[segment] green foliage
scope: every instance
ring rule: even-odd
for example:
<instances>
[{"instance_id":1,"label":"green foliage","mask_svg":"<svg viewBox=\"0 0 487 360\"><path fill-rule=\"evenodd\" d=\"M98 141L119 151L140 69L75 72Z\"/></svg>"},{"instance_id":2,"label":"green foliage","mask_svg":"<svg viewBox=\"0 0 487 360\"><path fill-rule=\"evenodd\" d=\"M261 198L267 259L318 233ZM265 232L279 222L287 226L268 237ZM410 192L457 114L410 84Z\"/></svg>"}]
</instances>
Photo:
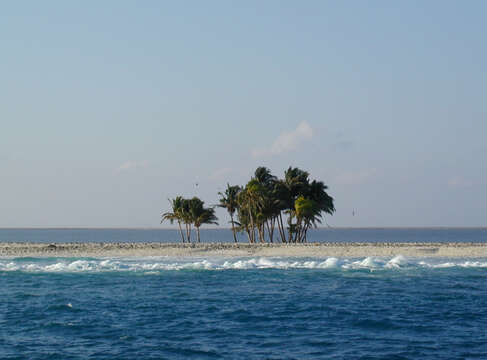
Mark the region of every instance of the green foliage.
<instances>
[{"instance_id":1,"label":"green foliage","mask_svg":"<svg viewBox=\"0 0 487 360\"><path fill-rule=\"evenodd\" d=\"M231 186L228 183L225 192L219 192L219 202L217 206L226 209L230 216L234 241L237 242L236 231L245 232L250 242L274 242L274 236L276 229L281 242L307 242L307 230L320 224L325 214L332 215L335 211L334 200L327 192L328 187L321 181L314 180L310 181L309 173L298 168L289 167L284 173L284 179L277 179L267 167L258 167L249 182L243 187L237 185ZM183 242L190 241L192 225L196 228L198 243L200 239L199 228L204 224L217 224L214 208L205 208L202 200L196 197L189 199L178 196L170 201L172 211L163 213L161 223L164 221L177 222ZM186 237L182 232L183 223L186 230ZM287 226L285 226L283 218L287 219Z\"/></svg>"},{"instance_id":2,"label":"green foliage","mask_svg":"<svg viewBox=\"0 0 487 360\"><path fill-rule=\"evenodd\" d=\"M332 197L327 194L327 188L323 182L309 179L309 173L298 168L289 167L285 172L283 179L279 179L271 174L270 170L264 167L258 167L250 181L238 192L236 212L239 226L238 230L247 232L250 242L267 241L273 242L276 225L282 242L302 242L306 241L307 230L311 227L315 227L321 220L324 213L332 215L335 210ZM283 216L287 218L287 228L284 227Z\"/></svg>"},{"instance_id":3,"label":"green foliage","mask_svg":"<svg viewBox=\"0 0 487 360\"><path fill-rule=\"evenodd\" d=\"M181 238L183 243L186 241L191 242L191 228L193 224L197 231L197 240L200 241L200 236L199 229L202 224L218 224L214 209L212 208L205 208L202 200L197 197L194 197L190 199L186 199L180 196L179 196L172 200L169 200L172 208L172 212L163 213L161 223L166 220L169 220L171 224L175 221L177 221L179 226ZM186 229L186 237L183 232L181 224L184 224Z\"/></svg>"},{"instance_id":4,"label":"green foliage","mask_svg":"<svg viewBox=\"0 0 487 360\"><path fill-rule=\"evenodd\" d=\"M242 190L240 186L230 186L227 182L227 188L224 193L219 192L220 197L218 206L226 209L228 212L231 218L232 231L235 243L237 242L236 231L236 226L235 228L236 223L234 219L234 215L238 208L238 197L241 190Z\"/></svg>"},{"instance_id":5,"label":"green foliage","mask_svg":"<svg viewBox=\"0 0 487 360\"><path fill-rule=\"evenodd\" d=\"M230 214L234 214L238 206L238 202L237 200L238 194L241 190L241 186L230 186L227 182L227 188L224 193L219 192L220 197L218 206L226 209L229 213Z\"/></svg>"}]
</instances>

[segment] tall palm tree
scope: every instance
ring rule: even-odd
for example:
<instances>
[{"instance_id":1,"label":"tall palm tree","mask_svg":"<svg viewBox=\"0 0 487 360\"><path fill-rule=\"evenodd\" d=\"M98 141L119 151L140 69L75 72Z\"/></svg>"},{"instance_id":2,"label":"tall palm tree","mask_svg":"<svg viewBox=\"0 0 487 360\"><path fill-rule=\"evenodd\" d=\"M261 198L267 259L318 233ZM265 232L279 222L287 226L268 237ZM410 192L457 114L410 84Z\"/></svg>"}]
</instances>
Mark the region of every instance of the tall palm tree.
<instances>
[{"instance_id":1,"label":"tall palm tree","mask_svg":"<svg viewBox=\"0 0 487 360\"><path fill-rule=\"evenodd\" d=\"M169 220L172 225L174 221L177 221L179 228L180 233L182 240L184 244L185 240L181 225L182 217L182 206L184 199L180 196L175 197L177 198L170 200L169 198L168 200L172 209L172 212L167 212L162 214L161 217L161 223L166 220Z\"/></svg>"},{"instance_id":2,"label":"tall palm tree","mask_svg":"<svg viewBox=\"0 0 487 360\"><path fill-rule=\"evenodd\" d=\"M295 235L297 231L297 224L292 222L295 216L295 202L298 197L306 192L306 190L309 184L309 173L298 168L289 167L285 172L284 180L283 182L287 190L288 195L286 207L286 212L288 215L288 231L289 237L288 241L290 242L296 239Z\"/></svg>"},{"instance_id":3,"label":"tall palm tree","mask_svg":"<svg viewBox=\"0 0 487 360\"><path fill-rule=\"evenodd\" d=\"M231 218L232 231L235 243L237 243L236 231L235 227L234 214L238 207L238 195L241 190L241 186L230 186L227 182L227 188L224 193L219 192L220 197L218 206L227 210Z\"/></svg>"},{"instance_id":4,"label":"tall palm tree","mask_svg":"<svg viewBox=\"0 0 487 360\"><path fill-rule=\"evenodd\" d=\"M191 211L191 199L184 199L182 200L181 209L181 221L185 224L186 232L186 237L188 242L191 243L191 228L193 221L193 217Z\"/></svg>"},{"instance_id":5,"label":"tall palm tree","mask_svg":"<svg viewBox=\"0 0 487 360\"><path fill-rule=\"evenodd\" d=\"M322 213L326 213L332 215L335 211L333 198L326 193L327 187L323 182L314 180L304 188L302 193L296 200L294 205L296 217L296 232L294 241L299 242L306 241L307 232L310 227L317 227L316 223L321 223Z\"/></svg>"},{"instance_id":6,"label":"tall palm tree","mask_svg":"<svg viewBox=\"0 0 487 360\"><path fill-rule=\"evenodd\" d=\"M198 197L194 197L192 198L187 200L187 213L186 217L190 230L192 225L195 225L196 221L196 220L202 213L204 209L204 202L200 199Z\"/></svg>"},{"instance_id":7,"label":"tall palm tree","mask_svg":"<svg viewBox=\"0 0 487 360\"><path fill-rule=\"evenodd\" d=\"M282 242L302 242L306 241L308 229L321 222L325 213L331 215L335 212L334 199L326 193L327 187L323 182L309 179L309 173L295 167L289 167L284 173L284 179L278 179L265 167L258 167L250 181L243 187L228 185L224 193L219 192L220 197L218 206L227 209L231 218L234 241L237 242L236 231L246 231L250 243L256 243L256 229L259 242L266 242L266 228L269 240L272 243L276 222ZM283 214L287 216L287 230L284 225ZM234 217L235 212L237 221Z\"/></svg>"},{"instance_id":8,"label":"tall palm tree","mask_svg":"<svg viewBox=\"0 0 487 360\"><path fill-rule=\"evenodd\" d=\"M250 244L254 242L255 235L254 222L252 212L251 204L247 187L244 187L238 194L237 201L238 199L238 215L239 223L244 227L247 232Z\"/></svg>"},{"instance_id":9,"label":"tall palm tree","mask_svg":"<svg viewBox=\"0 0 487 360\"><path fill-rule=\"evenodd\" d=\"M273 196L275 185L277 181L277 177L273 176L268 168L264 167L259 167L255 170L253 179L260 185L259 211L257 215L259 235L263 242L265 238L265 230L266 226L269 237L269 241L273 243L273 236L276 218L276 202Z\"/></svg>"},{"instance_id":10,"label":"tall palm tree","mask_svg":"<svg viewBox=\"0 0 487 360\"><path fill-rule=\"evenodd\" d=\"M289 208L289 205L291 196L288 188L283 180L279 180L275 182L272 192L272 197L274 204L273 210L276 221L278 226L278 230L281 238L281 242L286 243L286 235L283 221L282 216L282 212Z\"/></svg>"},{"instance_id":11,"label":"tall palm tree","mask_svg":"<svg viewBox=\"0 0 487 360\"><path fill-rule=\"evenodd\" d=\"M306 237L308 229L312 226L316 227L316 223L321 223L320 216L321 218L321 212L318 207L316 202L303 196L299 196L296 200L295 204L296 220L296 233L294 241L297 242L306 242Z\"/></svg>"},{"instance_id":12,"label":"tall palm tree","mask_svg":"<svg viewBox=\"0 0 487 360\"><path fill-rule=\"evenodd\" d=\"M250 221L251 233L253 242L255 242L255 234L254 230L257 229L259 234L260 241L264 240L262 232L263 221L263 217L261 212L262 208L262 202L263 198L264 190L263 186L255 179L251 179L247 184L243 192L246 195L243 197L244 203L247 207L249 213Z\"/></svg>"}]
</instances>

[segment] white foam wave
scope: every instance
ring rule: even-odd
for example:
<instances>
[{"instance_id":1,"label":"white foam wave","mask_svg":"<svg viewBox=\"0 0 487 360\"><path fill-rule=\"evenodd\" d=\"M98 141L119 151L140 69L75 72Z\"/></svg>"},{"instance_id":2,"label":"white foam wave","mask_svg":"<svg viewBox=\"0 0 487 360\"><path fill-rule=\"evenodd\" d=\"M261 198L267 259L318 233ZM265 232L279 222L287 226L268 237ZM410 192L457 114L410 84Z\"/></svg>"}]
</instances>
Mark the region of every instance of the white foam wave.
<instances>
[{"instance_id":1,"label":"white foam wave","mask_svg":"<svg viewBox=\"0 0 487 360\"><path fill-rule=\"evenodd\" d=\"M344 258L340 259L334 257L326 258L285 258L266 257L244 258L204 258L198 259L158 257L144 258L123 258L81 259L58 258L44 259L40 258L34 259L30 258L0 259L0 272L14 271L59 273L102 272L118 271L139 272L148 275L156 275L163 271L186 270L236 270L259 269L329 269L352 270L397 270L415 268L428 268L432 269L451 268L487 268L487 259L478 259L438 261L438 259L409 259L401 255L390 258L379 258L369 257L357 259Z\"/></svg>"},{"instance_id":2,"label":"white foam wave","mask_svg":"<svg viewBox=\"0 0 487 360\"><path fill-rule=\"evenodd\" d=\"M397 255L386 263L385 267L390 268L399 268L411 265L410 261L405 257L401 255Z\"/></svg>"}]
</instances>

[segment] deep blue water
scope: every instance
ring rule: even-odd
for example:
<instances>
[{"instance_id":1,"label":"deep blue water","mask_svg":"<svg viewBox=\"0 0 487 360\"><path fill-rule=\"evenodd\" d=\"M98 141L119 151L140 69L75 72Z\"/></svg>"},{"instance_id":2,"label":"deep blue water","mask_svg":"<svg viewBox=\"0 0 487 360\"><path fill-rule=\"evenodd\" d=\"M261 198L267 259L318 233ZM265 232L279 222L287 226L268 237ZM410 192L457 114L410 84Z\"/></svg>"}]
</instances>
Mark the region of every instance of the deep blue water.
<instances>
[{"instance_id":1,"label":"deep blue water","mask_svg":"<svg viewBox=\"0 0 487 360\"><path fill-rule=\"evenodd\" d=\"M312 242L487 242L487 228L406 228L402 229L386 228L345 229L339 228L331 228L327 229L313 229L309 231L308 240ZM0 229L0 242L39 242L48 243L71 242L180 242L180 236L178 230L158 229ZM202 229L201 234L201 242L233 242L231 231L227 229ZM240 242L248 242L245 234L239 234L238 238ZM193 234L192 240L197 237Z\"/></svg>"},{"instance_id":2,"label":"deep blue water","mask_svg":"<svg viewBox=\"0 0 487 360\"><path fill-rule=\"evenodd\" d=\"M134 258L0 258L0 359L332 359L487 359L487 258L406 258L399 256L393 258L263 258L259 257L227 258L180 258L158 257ZM442 238L468 237L461 232L442 233ZM392 239L404 239L404 232L390 232Z\"/></svg>"}]
</instances>

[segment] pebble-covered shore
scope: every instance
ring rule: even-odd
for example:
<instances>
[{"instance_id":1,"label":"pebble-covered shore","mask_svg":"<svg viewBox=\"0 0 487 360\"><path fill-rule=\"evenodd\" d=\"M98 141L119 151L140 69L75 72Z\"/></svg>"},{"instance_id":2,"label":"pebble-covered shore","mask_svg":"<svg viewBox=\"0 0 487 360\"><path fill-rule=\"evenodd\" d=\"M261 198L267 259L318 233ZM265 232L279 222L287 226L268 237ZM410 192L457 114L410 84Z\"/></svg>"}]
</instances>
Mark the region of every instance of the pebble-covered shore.
<instances>
[{"instance_id":1,"label":"pebble-covered shore","mask_svg":"<svg viewBox=\"0 0 487 360\"><path fill-rule=\"evenodd\" d=\"M107 257L118 256L122 257L133 256L238 256L279 256L302 257L325 257L329 256L340 257L391 256L399 255L421 257L487 257L487 244L481 243L324 243L290 244L206 243L195 244L165 243L58 243L54 244L36 243L0 243L0 256L7 257Z\"/></svg>"}]
</instances>

